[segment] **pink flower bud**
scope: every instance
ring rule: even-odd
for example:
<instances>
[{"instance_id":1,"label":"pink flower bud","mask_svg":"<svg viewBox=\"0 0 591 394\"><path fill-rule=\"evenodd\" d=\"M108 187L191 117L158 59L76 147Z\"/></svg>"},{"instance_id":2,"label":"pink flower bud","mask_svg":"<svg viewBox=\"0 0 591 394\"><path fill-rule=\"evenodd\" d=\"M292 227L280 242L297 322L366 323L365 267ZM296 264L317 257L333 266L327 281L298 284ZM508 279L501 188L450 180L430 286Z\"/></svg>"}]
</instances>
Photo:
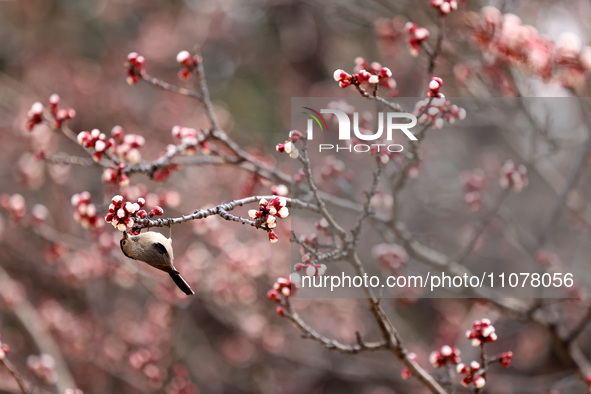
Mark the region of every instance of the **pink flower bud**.
<instances>
[{"instance_id":1,"label":"pink flower bud","mask_svg":"<svg viewBox=\"0 0 591 394\"><path fill-rule=\"evenodd\" d=\"M271 229L275 228L277 224L276 221L275 217L271 215L269 215L268 217L267 215L266 223L267 227Z\"/></svg>"},{"instance_id":2,"label":"pink flower bud","mask_svg":"<svg viewBox=\"0 0 591 394\"><path fill-rule=\"evenodd\" d=\"M502 367L507 368L510 366L513 356L513 352L511 351L507 351L502 354L500 359L500 363Z\"/></svg>"},{"instance_id":3,"label":"pink flower bud","mask_svg":"<svg viewBox=\"0 0 591 394\"><path fill-rule=\"evenodd\" d=\"M278 242L279 239L277 235L271 230L267 232L269 233L268 234L269 242L274 243Z\"/></svg>"},{"instance_id":4,"label":"pink flower bud","mask_svg":"<svg viewBox=\"0 0 591 394\"><path fill-rule=\"evenodd\" d=\"M289 215L289 211L287 207L283 207L277 211L277 216L280 218L285 218Z\"/></svg>"},{"instance_id":5,"label":"pink flower bud","mask_svg":"<svg viewBox=\"0 0 591 394\"><path fill-rule=\"evenodd\" d=\"M276 289L272 289L267 292L267 298L275 302L277 302L280 300L280 296L278 291Z\"/></svg>"},{"instance_id":6,"label":"pink flower bud","mask_svg":"<svg viewBox=\"0 0 591 394\"><path fill-rule=\"evenodd\" d=\"M390 78L392 75L391 69L384 67L380 70L379 75L382 78Z\"/></svg>"},{"instance_id":7,"label":"pink flower bud","mask_svg":"<svg viewBox=\"0 0 591 394\"><path fill-rule=\"evenodd\" d=\"M43 114L44 108L43 104L39 102L35 102L31 107L29 112L29 116L30 115L36 116L35 115L39 116Z\"/></svg>"},{"instance_id":8,"label":"pink flower bud","mask_svg":"<svg viewBox=\"0 0 591 394\"><path fill-rule=\"evenodd\" d=\"M177 54L176 59L177 62L182 65L187 66L191 65L191 56L189 52L185 50L184 50L182 51L181 51Z\"/></svg>"},{"instance_id":9,"label":"pink flower bud","mask_svg":"<svg viewBox=\"0 0 591 394\"><path fill-rule=\"evenodd\" d=\"M53 106L55 106L59 105L60 99L59 95L55 94L52 94L49 98L49 103Z\"/></svg>"},{"instance_id":10,"label":"pink flower bud","mask_svg":"<svg viewBox=\"0 0 591 394\"><path fill-rule=\"evenodd\" d=\"M101 152L105 150L106 146L106 144L103 140L99 140L95 143L94 147L97 152Z\"/></svg>"},{"instance_id":11,"label":"pink flower bud","mask_svg":"<svg viewBox=\"0 0 591 394\"><path fill-rule=\"evenodd\" d=\"M291 141L295 143L296 142L302 137L302 133L300 131L296 130L291 130L289 134L289 137Z\"/></svg>"},{"instance_id":12,"label":"pink flower bud","mask_svg":"<svg viewBox=\"0 0 591 394\"><path fill-rule=\"evenodd\" d=\"M150 212L150 217L155 216L159 216L163 215L163 209L159 206L154 206Z\"/></svg>"},{"instance_id":13,"label":"pink flower bud","mask_svg":"<svg viewBox=\"0 0 591 394\"><path fill-rule=\"evenodd\" d=\"M341 69L338 69L334 71L333 77L336 82L339 82L349 80L351 79L351 75Z\"/></svg>"},{"instance_id":14,"label":"pink flower bud","mask_svg":"<svg viewBox=\"0 0 591 394\"><path fill-rule=\"evenodd\" d=\"M479 389L484 387L486 382L485 383L485 379L481 376L475 376L473 379L474 386Z\"/></svg>"},{"instance_id":15,"label":"pink flower bud","mask_svg":"<svg viewBox=\"0 0 591 394\"><path fill-rule=\"evenodd\" d=\"M121 126L117 125L113 127L111 131L111 135L114 139L118 141L122 141L125 135L124 130Z\"/></svg>"},{"instance_id":16,"label":"pink flower bud","mask_svg":"<svg viewBox=\"0 0 591 394\"><path fill-rule=\"evenodd\" d=\"M400 376L401 376L402 379L406 380L411 378L412 377L412 373L408 368L404 368L401 372Z\"/></svg>"}]
</instances>

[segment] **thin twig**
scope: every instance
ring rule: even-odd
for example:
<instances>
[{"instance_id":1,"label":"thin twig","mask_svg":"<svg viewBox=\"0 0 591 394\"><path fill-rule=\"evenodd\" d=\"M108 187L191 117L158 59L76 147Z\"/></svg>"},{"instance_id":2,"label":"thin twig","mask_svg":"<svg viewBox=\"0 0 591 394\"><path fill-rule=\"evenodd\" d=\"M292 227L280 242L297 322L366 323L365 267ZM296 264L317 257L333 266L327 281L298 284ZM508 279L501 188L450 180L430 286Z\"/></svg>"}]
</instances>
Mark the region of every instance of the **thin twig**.
<instances>
[{"instance_id":1,"label":"thin twig","mask_svg":"<svg viewBox=\"0 0 591 394\"><path fill-rule=\"evenodd\" d=\"M355 345L349 345L343 344L334 339L330 339L322 335L305 323L297 313L287 298L286 303L289 312L284 315L293 323L295 327L303 333L303 338L310 339L321 344L330 350L347 354L357 354L366 351L372 352L373 351L388 350L388 345L382 342L380 343L377 342L373 343L361 341L359 336Z\"/></svg>"},{"instance_id":2,"label":"thin twig","mask_svg":"<svg viewBox=\"0 0 591 394\"><path fill-rule=\"evenodd\" d=\"M352 235L353 235L352 244L355 245L361 232L361 228L363 223L366 218L370 216L371 212L370 207L372 198L375 196L378 190L378 186L383 166L380 160L379 156L376 155L375 159L376 165L376 169L373 174L373 180L369 192L366 193L366 200L363 206L363 210L361 214L358 218L356 223L353 227L351 231Z\"/></svg>"},{"instance_id":3,"label":"thin twig","mask_svg":"<svg viewBox=\"0 0 591 394\"><path fill-rule=\"evenodd\" d=\"M22 394L28 394L31 392L27 389L27 385L24 379L20 374L14 365L5 357L2 358L0 358L0 364L4 365L4 366L9 372L17 383Z\"/></svg>"},{"instance_id":4,"label":"thin twig","mask_svg":"<svg viewBox=\"0 0 591 394\"><path fill-rule=\"evenodd\" d=\"M179 94L196 99L202 101L203 99L203 95L191 89L188 89L171 84L157 78L151 76L144 71L141 75L143 81L154 86L164 90Z\"/></svg>"},{"instance_id":5,"label":"thin twig","mask_svg":"<svg viewBox=\"0 0 591 394\"><path fill-rule=\"evenodd\" d=\"M229 214L229 211L248 204L257 203L262 199L271 199L277 196L253 196L218 205L212 208L195 210L192 214L185 215L175 218L141 219L137 219L135 228L139 229L151 227L165 227L193 220L203 219L210 216L219 216L230 221L234 221L249 225L254 227L267 229L264 225L254 220L242 218L241 217ZM295 199L289 198L285 198L288 206L301 208L310 210L314 212L319 212L319 208L311 204Z\"/></svg>"},{"instance_id":6,"label":"thin twig","mask_svg":"<svg viewBox=\"0 0 591 394\"><path fill-rule=\"evenodd\" d=\"M319 209L320 214L326 219L330 227L339 237L343 242L347 240L347 234L343 228L338 224L331 213L327 209L324 200L320 197L318 188L313 178L310 162L307 152L307 140L303 138L303 145L298 158L303 167L303 169L306 179L315 201Z\"/></svg>"}]
</instances>

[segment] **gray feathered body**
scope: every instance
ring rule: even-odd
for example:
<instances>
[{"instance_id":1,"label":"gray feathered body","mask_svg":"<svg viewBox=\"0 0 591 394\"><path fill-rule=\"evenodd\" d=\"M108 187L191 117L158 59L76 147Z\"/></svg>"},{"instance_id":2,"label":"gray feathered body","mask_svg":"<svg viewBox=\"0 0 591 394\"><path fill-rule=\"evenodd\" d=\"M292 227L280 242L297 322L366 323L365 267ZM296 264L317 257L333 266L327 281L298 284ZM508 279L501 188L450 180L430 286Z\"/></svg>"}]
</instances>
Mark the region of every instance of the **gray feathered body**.
<instances>
[{"instance_id":1,"label":"gray feathered body","mask_svg":"<svg viewBox=\"0 0 591 394\"><path fill-rule=\"evenodd\" d=\"M136 235L130 236L126 232L120 242L121 250L127 257L145 262L150 265L169 274L180 289L188 295L194 294L193 290L189 286L180 275L173 264L174 259L172 245L172 240L157 232L150 231Z\"/></svg>"}]
</instances>

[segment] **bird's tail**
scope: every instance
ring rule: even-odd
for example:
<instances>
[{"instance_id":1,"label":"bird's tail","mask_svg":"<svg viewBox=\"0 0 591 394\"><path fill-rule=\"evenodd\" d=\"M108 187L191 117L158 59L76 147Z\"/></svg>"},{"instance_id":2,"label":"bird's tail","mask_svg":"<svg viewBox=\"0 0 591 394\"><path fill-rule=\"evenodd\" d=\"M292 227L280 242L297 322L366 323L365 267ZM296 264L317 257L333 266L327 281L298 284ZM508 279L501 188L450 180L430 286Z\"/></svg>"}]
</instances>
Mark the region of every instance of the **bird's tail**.
<instances>
[{"instance_id":1,"label":"bird's tail","mask_svg":"<svg viewBox=\"0 0 591 394\"><path fill-rule=\"evenodd\" d=\"M187 295L191 295L195 294L194 292L188 284L181 276L179 273L171 273L173 272L169 273L169 274L177 286Z\"/></svg>"}]
</instances>

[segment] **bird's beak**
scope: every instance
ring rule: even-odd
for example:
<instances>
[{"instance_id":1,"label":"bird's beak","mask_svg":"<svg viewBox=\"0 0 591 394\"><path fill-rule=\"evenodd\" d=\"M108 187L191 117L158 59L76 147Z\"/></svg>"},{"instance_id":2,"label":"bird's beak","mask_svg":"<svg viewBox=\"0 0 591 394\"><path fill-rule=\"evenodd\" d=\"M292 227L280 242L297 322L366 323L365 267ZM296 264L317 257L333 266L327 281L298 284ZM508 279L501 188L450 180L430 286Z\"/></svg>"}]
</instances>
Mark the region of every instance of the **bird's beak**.
<instances>
[{"instance_id":1,"label":"bird's beak","mask_svg":"<svg viewBox=\"0 0 591 394\"><path fill-rule=\"evenodd\" d=\"M123 237L124 239L128 239L129 237L127 231L123 231Z\"/></svg>"}]
</instances>

